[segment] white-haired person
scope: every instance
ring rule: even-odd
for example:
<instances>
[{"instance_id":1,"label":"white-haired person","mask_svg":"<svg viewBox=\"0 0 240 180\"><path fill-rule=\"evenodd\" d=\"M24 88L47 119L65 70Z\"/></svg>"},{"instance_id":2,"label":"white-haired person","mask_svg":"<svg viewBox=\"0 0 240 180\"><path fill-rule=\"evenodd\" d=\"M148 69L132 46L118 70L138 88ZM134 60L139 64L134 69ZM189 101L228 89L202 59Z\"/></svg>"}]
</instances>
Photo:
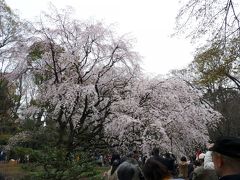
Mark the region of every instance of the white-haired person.
<instances>
[{"instance_id":1,"label":"white-haired person","mask_svg":"<svg viewBox=\"0 0 240 180\"><path fill-rule=\"evenodd\" d=\"M215 171L212 169L204 169L204 164L205 154L203 153L202 152L199 156L198 161L200 166L198 166L194 169L192 177L192 180L218 180L218 178Z\"/></svg>"}]
</instances>

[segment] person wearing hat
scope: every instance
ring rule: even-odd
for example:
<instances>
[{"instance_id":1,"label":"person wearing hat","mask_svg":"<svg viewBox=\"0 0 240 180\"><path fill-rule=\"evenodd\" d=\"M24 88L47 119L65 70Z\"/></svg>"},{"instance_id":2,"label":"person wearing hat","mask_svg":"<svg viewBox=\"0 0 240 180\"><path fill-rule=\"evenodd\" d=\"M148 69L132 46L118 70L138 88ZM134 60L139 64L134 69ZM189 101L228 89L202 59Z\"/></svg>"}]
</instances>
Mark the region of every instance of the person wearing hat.
<instances>
[{"instance_id":1,"label":"person wearing hat","mask_svg":"<svg viewBox=\"0 0 240 180\"><path fill-rule=\"evenodd\" d=\"M219 177L221 178L218 180L240 180L240 137L220 137L214 144L210 149L212 152L212 157L214 165L215 170Z\"/></svg>"},{"instance_id":2,"label":"person wearing hat","mask_svg":"<svg viewBox=\"0 0 240 180\"><path fill-rule=\"evenodd\" d=\"M202 153L200 155L199 153L199 158L198 160L200 164L200 166L196 167L193 172L192 179L193 180L218 180L218 176L217 176L215 171L212 169L213 170L208 169L204 169L204 161L205 155L206 154Z\"/></svg>"}]
</instances>

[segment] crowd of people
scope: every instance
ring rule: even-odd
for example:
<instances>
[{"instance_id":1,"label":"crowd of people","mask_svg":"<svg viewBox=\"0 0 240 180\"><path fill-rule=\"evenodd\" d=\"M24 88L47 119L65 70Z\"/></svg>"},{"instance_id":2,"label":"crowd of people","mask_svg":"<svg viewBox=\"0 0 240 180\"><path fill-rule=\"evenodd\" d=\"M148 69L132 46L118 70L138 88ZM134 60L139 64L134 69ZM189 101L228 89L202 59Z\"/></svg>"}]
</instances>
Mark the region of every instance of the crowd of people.
<instances>
[{"instance_id":1,"label":"crowd of people","mask_svg":"<svg viewBox=\"0 0 240 180\"><path fill-rule=\"evenodd\" d=\"M196 153L196 158L193 160L188 160L186 156L181 157L179 161L177 159L172 153L166 153L161 156L158 148L154 148L150 157L146 159L144 158L140 158L137 151L130 153L125 157L121 157L118 153L114 152L112 155L110 163L111 167L108 172L104 173L107 180L174 180L172 179L179 180L240 180L240 137L220 137L215 143L208 146L208 150L204 153Z\"/></svg>"}]
</instances>

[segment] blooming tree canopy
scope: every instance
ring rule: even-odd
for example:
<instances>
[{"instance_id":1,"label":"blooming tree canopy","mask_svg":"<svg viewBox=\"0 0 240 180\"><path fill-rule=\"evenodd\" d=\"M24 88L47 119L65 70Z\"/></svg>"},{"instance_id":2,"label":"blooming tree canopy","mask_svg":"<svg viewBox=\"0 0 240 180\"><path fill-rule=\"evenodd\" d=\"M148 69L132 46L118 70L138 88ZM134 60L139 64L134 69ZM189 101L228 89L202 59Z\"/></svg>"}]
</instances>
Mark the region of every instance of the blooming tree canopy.
<instances>
[{"instance_id":1,"label":"blooming tree canopy","mask_svg":"<svg viewBox=\"0 0 240 180\"><path fill-rule=\"evenodd\" d=\"M107 125L106 131L110 132L110 136L115 138L110 142L114 143L118 142L127 149L130 147L139 148L145 153L149 153L153 147L158 146L163 152L172 151L178 155L189 155L194 149L196 145L203 145L209 140L207 128L212 127L218 121L221 116L219 113L211 109L208 105L201 101L199 92L195 90L185 82L176 78L171 78L169 79L156 79L138 82L137 84L126 97L115 106L115 117L111 123Z\"/></svg>"},{"instance_id":2,"label":"blooming tree canopy","mask_svg":"<svg viewBox=\"0 0 240 180\"><path fill-rule=\"evenodd\" d=\"M79 140L88 137L88 145L100 143L104 124L110 113L110 107L118 98L117 94L125 88L139 72L139 57L137 53L133 51L131 43L123 37L115 37L112 31L106 28L100 23L92 24L84 23L69 19L68 12L62 14L58 13L51 15L46 15L39 25L36 29L37 35L36 42L30 47L28 59L28 64L35 82L38 86L38 92L36 98L37 106L31 106L26 113L31 116L43 120L48 124L48 120L56 121L59 134L58 144L62 144L67 137L68 148L72 149L80 145L84 147L84 141Z\"/></svg>"}]
</instances>

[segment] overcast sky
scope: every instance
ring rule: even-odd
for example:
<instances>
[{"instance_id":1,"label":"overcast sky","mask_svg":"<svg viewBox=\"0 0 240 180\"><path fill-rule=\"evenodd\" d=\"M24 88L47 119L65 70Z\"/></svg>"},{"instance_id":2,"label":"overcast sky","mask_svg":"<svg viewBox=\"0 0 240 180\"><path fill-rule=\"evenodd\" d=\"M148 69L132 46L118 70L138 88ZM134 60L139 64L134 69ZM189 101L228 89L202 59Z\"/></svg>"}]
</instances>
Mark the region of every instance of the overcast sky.
<instances>
[{"instance_id":1,"label":"overcast sky","mask_svg":"<svg viewBox=\"0 0 240 180\"><path fill-rule=\"evenodd\" d=\"M143 67L146 73L155 74L164 74L173 69L182 68L192 61L193 57L192 53L194 49L193 48L188 40L184 39L184 37L175 37L171 38L170 36L174 31L175 18L179 9L180 5L177 0L120 0L50 0L5 0L12 9L18 9L18 13L20 17L29 20L34 20L43 11L47 11L50 2L58 8L64 8L67 6L72 6L75 10L76 17L81 20L91 19L103 21L106 25L115 24L118 34L130 33L131 37L136 38L135 50L139 52L143 58Z\"/></svg>"}]
</instances>

